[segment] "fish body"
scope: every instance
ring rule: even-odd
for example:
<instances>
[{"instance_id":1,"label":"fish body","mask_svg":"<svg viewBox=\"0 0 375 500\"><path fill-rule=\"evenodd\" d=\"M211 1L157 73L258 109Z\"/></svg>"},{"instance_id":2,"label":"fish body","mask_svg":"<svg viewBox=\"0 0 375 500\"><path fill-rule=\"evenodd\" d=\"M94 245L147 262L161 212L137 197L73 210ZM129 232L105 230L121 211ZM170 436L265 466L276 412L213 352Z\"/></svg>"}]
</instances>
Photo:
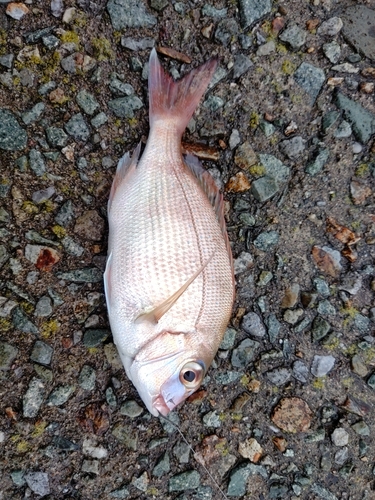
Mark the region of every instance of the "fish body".
<instances>
[{"instance_id":1,"label":"fish body","mask_svg":"<svg viewBox=\"0 0 375 500\"><path fill-rule=\"evenodd\" d=\"M181 153L181 136L209 82L217 63L211 60L176 82L166 75L153 49L150 57L149 76L150 116L150 132L144 152L139 160L140 145L131 156L127 154L120 160L113 183L108 206L109 234L108 257L104 279L109 318L114 339L127 374L136 387L148 409L153 415L166 414L198 388L220 344L231 314L234 294L234 285L232 259L224 222L222 198L212 178L192 156L184 160Z\"/></svg>"}]
</instances>

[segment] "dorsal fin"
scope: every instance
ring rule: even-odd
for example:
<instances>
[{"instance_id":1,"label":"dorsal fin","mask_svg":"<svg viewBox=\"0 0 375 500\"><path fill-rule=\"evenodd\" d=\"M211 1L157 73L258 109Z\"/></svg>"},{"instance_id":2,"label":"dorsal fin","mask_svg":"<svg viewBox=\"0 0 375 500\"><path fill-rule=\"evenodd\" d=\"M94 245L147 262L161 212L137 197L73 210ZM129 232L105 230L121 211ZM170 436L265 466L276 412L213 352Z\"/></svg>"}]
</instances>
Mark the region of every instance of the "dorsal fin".
<instances>
[{"instance_id":1,"label":"dorsal fin","mask_svg":"<svg viewBox=\"0 0 375 500\"><path fill-rule=\"evenodd\" d=\"M110 211L111 206L116 190L128 173L137 166L139 156L141 147L141 141L135 149L131 157L129 152L125 153L118 163L114 179L113 180L109 198L108 203L108 214Z\"/></svg>"},{"instance_id":2,"label":"dorsal fin","mask_svg":"<svg viewBox=\"0 0 375 500\"><path fill-rule=\"evenodd\" d=\"M214 254L212 254L209 258L186 282L183 286L170 297L161 304L155 307L151 312L143 313L137 317L136 322L143 321L145 320L153 323L157 323L161 319L164 314L166 314L182 294L186 291L189 286L201 273L211 260Z\"/></svg>"},{"instance_id":3,"label":"dorsal fin","mask_svg":"<svg viewBox=\"0 0 375 500\"><path fill-rule=\"evenodd\" d=\"M215 211L226 246L234 280L232 251L227 233L224 212L224 207L223 196L220 192L211 174L205 170L196 156L189 154L184 156L186 164L198 181L201 187L207 196Z\"/></svg>"}]
</instances>

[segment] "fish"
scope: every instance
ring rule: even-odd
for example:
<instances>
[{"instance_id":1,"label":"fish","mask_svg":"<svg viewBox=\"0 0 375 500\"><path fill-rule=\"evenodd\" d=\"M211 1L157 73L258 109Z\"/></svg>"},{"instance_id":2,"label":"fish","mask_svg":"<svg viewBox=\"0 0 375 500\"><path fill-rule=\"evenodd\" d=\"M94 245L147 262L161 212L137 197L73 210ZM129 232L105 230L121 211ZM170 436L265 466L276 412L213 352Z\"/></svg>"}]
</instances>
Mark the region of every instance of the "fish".
<instances>
[{"instance_id":1,"label":"fish","mask_svg":"<svg viewBox=\"0 0 375 500\"><path fill-rule=\"evenodd\" d=\"M150 54L148 83L150 131L144 151L140 158L141 144L136 147L133 154L127 153L120 159L112 185L108 202L108 219L109 229L107 261L104 276L104 284L109 320L113 337L128 378L132 381L149 412L155 416L165 416L199 388L220 345L231 315L235 291L232 255L224 218L223 197L211 176L193 155L182 156L181 147L182 135L201 99L216 69L217 60L211 59L176 81L163 69L154 48Z\"/></svg>"}]
</instances>

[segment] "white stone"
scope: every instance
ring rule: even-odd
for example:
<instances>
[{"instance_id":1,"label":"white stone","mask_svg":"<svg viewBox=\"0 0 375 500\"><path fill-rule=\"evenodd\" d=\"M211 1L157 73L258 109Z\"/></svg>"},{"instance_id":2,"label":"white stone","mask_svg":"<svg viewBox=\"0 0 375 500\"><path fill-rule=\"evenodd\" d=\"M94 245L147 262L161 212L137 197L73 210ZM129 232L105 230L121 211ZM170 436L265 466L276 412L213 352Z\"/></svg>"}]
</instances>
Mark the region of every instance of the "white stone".
<instances>
[{"instance_id":1,"label":"white stone","mask_svg":"<svg viewBox=\"0 0 375 500\"><path fill-rule=\"evenodd\" d=\"M347 431L343 428L337 427L334 431L331 436L331 439L334 445L339 446L346 446L348 443L349 439L349 435Z\"/></svg>"}]
</instances>

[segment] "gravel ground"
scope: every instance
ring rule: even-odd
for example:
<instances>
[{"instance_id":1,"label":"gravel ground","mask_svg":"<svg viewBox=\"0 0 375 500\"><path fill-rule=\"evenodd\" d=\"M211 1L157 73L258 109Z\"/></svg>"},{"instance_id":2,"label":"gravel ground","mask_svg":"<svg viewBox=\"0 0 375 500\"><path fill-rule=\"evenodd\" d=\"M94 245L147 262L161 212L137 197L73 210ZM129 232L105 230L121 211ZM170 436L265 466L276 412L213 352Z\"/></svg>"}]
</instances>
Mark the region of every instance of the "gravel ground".
<instances>
[{"instance_id":1,"label":"gravel ground","mask_svg":"<svg viewBox=\"0 0 375 500\"><path fill-rule=\"evenodd\" d=\"M140 0L78 0L14 3L0 0L0 267L0 499L214 499L227 498L358 500L375 499L375 340L373 336L375 315L375 216L374 193L375 159L375 0L291 0L284 3L268 0L196 1ZM223 189L226 202L227 223L235 261L237 295L232 318L223 343L200 391L169 416L179 426L191 449L173 424L150 416L121 366L109 330L102 281L107 241L106 203L118 158L148 137L147 61L153 45L158 46L164 64L176 78L214 54L221 60L213 83L184 136L184 149L196 152Z\"/></svg>"}]
</instances>

